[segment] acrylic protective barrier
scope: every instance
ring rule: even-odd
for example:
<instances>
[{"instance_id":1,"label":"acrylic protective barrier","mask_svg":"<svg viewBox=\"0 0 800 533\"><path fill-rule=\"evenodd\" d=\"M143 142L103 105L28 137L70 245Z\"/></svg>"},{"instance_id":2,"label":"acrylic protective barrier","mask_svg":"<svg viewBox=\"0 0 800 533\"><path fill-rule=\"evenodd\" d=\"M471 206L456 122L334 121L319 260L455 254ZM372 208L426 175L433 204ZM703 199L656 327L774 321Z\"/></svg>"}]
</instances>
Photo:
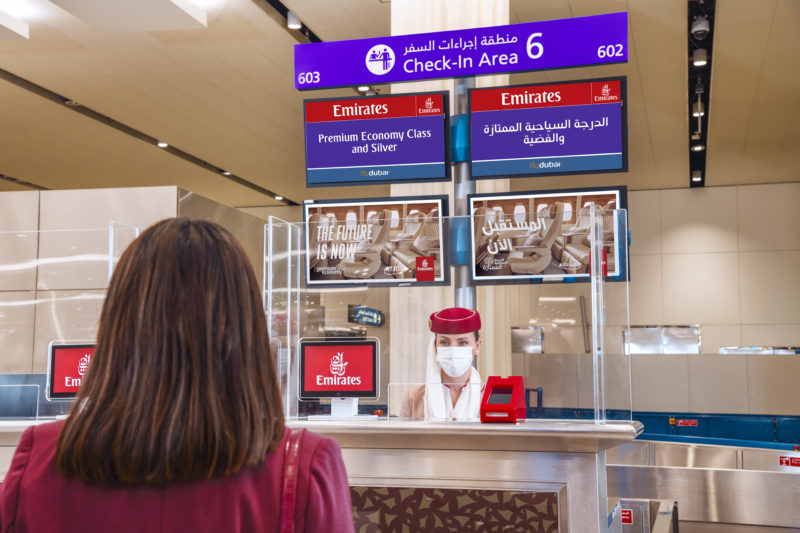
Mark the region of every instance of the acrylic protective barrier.
<instances>
[{"instance_id":1,"label":"acrylic protective barrier","mask_svg":"<svg viewBox=\"0 0 800 533\"><path fill-rule=\"evenodd\" d=\"M377 399L359 399L357 412L382 417L398 417L411 396L421 397L420 389L441 383L442 375L430 370L434 338L428 327L429 314L454 305L455 282L462 280L475 294L476 307L481 315L480 346L472 365L483 383L491 375L522 375L528 392L528 417L594 421L631 420L630 357L624 353L621 333L629 327L628 294L627 211L591 207L589 214L579 221L579 209L532 213L502 213L507 223L488 236L467 217L441 217L439 242L423 238L426 213L392 213L385 221L371 213L356 212L349 222L345 217L333 217L332 224L350 224L354 229L336 243L335 233L325 230L328 247L345 250L341 256L320 259L314 252L306 254L305 224L271 219L265 227L264 302L287 418L301 418L330 412L329 400L301 401L298 396L298 343L301 338L349 339L372 337L380 340L380 368ZM419 268L425 258L437 260L431 265L436 275L445 272L446 283L432 283ZM307 286L308 269L320 268L332 283ZM496 280L471 275L489 263L500 274ZM549 231L556 216L560 216L558 231ZM608 272L617 276L602 277L604 257ZM372 226L366 233L357 229Z\"/></svg>"},{"instance_id":2,"label":"acrylic protective barrier","mask_svg":"<svg viewBox=\"0 0 800 533\"><path fill-rule=\"evenodd\" d=\"M0 232L0 342L0 351L3 355L0 365L0 419L51 417L66 413L69 402L48 402L45 392L48 346L53 340L94 340L102 305L111 274L123 251L139 234L139 228L114 222L103 228L20 231Z\"/></svg>"}]
</instances>

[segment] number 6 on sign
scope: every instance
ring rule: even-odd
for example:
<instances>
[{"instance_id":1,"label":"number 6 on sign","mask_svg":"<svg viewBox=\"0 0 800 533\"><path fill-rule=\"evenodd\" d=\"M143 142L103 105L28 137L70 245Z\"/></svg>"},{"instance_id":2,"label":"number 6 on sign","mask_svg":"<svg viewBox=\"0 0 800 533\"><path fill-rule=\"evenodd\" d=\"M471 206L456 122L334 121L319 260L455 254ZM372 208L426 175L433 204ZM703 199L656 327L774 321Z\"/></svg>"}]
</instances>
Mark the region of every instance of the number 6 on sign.
<instances>
[{"instance_id":1,"label":"number 6 on sign","mask_svg":"<svg viewBox=\"0 0 800 533\"><path fill-rule=\"evenodd\" d=\"M542 37L542 33L538 32L530 35L527 41L527 55L532 59L537 59L542 56L543 52L543 45L539 42L533 41L537 37Z\"/></svg>"}]
</instances>

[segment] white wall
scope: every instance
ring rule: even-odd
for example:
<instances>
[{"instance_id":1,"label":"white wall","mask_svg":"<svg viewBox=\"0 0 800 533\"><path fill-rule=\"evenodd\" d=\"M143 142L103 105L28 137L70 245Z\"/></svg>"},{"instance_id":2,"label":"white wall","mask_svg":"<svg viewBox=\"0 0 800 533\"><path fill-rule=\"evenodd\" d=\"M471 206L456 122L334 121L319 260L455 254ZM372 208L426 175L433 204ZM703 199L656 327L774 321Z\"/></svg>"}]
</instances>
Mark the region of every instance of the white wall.
<instances>
[{"instance_id":1,"label":"white wall","mask_svg":"<svg viewBox=\"0 0 800 533\"><path fill-rule=\"evenodd\" d=\"M641 355L631 357L631 393L633 410L800 415L800 355L719 355L719 347L743 345L800 346L800 183L628 192L629 225L631 229L629 302L631 325L701 325L703 355ZM580 354L584 352L578 297L590 298L587 284L518 285L517 297L510 300L511 326L544 325L546 354ZM574 406L581 396L570 392L582 387L580 370L561 361L557 355L549 355L554 372L537 377L545 392L545 406ZM624 284L610 283L607 288L606 354L620 353L620 326L624 324ZM553 325L557 318L564 326ZM616 386L625 392L626 384Z\"/></svg>"},{"instance_id":2,"label":"white wall","mask_svg":"<svg viewBox=\"0 0 800 533\"><path fill-rule=\"evenodd\" d=\"M651 191L634 191L629 193L629 224L632 234L630 253L631 272L630 295L631 325L659 324L668 325L701 324L704 353L718 353L720 346L745 345L800 346L800 183L781 184Z\"/></svg>"},{"instance_id":3,"label":"white wall","mask_svg":"<svg viewBox=\"0 0 800 533\"><path fill-rule=\"evenodd\" d=\"M800 183L782 184L629 192L629 225L632 231L630 301L631 325L701 324L703 355L632 356L633 410L800 415L799 356L739 355L719 355L720 346L800 346Z\"/></svg>"}]
</instances>

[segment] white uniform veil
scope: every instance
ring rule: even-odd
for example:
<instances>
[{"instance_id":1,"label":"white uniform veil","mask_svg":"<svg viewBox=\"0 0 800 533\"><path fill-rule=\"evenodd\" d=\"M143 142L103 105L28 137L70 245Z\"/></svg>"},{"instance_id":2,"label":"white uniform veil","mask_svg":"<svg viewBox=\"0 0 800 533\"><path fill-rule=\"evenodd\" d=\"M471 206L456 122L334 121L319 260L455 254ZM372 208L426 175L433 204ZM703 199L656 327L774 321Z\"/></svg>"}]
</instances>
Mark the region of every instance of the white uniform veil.
<instances>
[{"instance_id":1,"label":"white uniform veil","mask_svg":"<svg viewBox=\"0 0 800 533\"><path fill-rule=\"evenodd\" d=\"M482 387L481 377L474 367L470 367L470 377L468 382L464 387L455 406L452 405L448 389L442 385L441 372L441 367L436 360L435 343L435 334L432 334L428 346L426 372L426 382L424 398L424 415L426 420L449 420L453 419L462 421L479 419Z\"/></svg>"}]
</instances>

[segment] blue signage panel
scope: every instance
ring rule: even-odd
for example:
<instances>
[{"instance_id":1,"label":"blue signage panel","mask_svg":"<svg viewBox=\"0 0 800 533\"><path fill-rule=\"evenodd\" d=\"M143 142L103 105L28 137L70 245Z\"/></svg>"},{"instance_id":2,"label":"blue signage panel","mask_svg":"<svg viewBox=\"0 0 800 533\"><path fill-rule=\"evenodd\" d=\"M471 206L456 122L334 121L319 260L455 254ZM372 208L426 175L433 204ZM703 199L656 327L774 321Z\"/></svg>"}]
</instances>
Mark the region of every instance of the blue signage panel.
<instances>
[{"instance_id":1,"label":"blue signage panel","mask_svg":"<svg viewBox=\"0 0 800 533\"><path fill-rule=\"evenodd\" d=\"M300 90L359 85L365 85L438 78L460 77L624 62L628 61L628 35L627 12L491 27L345 41L299 44L295 46L295 87Z\"/></svg>"},{"instance_id":2,"label":"blue signage panel","mask_svg":"<svg viewBox=\"0 0 800 533\"><path fill-rule=\"evenodd\" d=\"M362 306L348 305L348 322L377 327L383 327L385 320L385 316L382 311Z\"/></svg>"},{"instance_id":3,"label":"blue signage panel","mask_svg":"<svg viewBox=\"0 0 800 533\"><path fill-rule=\"evenodd\" d=\"M403 183L421 181L444 181L450 179L448 107L449 99L447 92L392 95L361 98L305 100L306 181L308 187L369 184Z\"/></svg>"},{"instance_id":4,"label":"blue signage panel","mask_svg":"<svg viewBox=\"0 0 800 533\"><path fill-rule=\"evenodd\" d=\"M473 179L627 171L626 113L623 106L625 98L625 77L583 81L470 90L470 144L472 175Z\"/></svg>"}]
</instances>

